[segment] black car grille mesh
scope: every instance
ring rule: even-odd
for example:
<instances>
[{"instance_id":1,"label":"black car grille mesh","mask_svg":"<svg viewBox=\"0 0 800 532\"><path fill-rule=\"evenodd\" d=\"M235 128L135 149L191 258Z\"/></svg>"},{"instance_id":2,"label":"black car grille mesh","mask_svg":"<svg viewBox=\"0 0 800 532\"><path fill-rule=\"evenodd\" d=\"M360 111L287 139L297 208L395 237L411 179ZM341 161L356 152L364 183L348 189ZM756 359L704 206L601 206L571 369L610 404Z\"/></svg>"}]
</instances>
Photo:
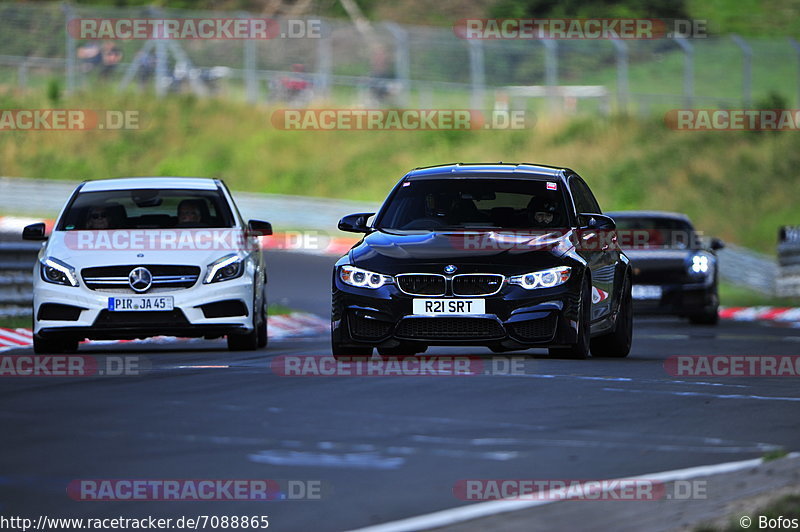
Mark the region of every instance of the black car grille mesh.
<instances>
[{"instance_id":1,"label":"black car grille mesh","mask_svg":"<svg viewBox=\"0 0 800 532\"><path fill-rule=\"evenodd\" d=\"M453 278L453 294L459 296L480 296L491 295L498 292L502 288L502 284L504 279L502 275L490 274L477 274L475 275L458 275Z\"/></svg>"},{"instance_id":2,"label":"black car grille mesh","mask_svg":"<svg viewBox=\"0 0 800 532\"><path fill-rule=\"evenodd\" d=\"M190 325L182 311L176 309L172 311L135 311L131 312L121 311L111 311L105 310L101 311L95 321L94 326L99 328L106 327L162 327L166 325L173 326L188 326Z\"/></svg>"},{"instance_id":3,"label":"black car grille mesh","mask_svg":"<svg viewBox=\"0 0 800 532\"><path fill-rule=\"evenodd\" d=\"M131 271L140 265L123 265L119 266L108 266L85 268L80 272L86 286L93 290L110 291L117 291L127 293L134 293L129 285L128 278ZM200 274L201 268L197 266L185 265L141 265L149 270L152 276L152 291L181 288L190 288L196 283Z\"/></svg>"},{"instance_id":4,"label":"black car grille mesh","mask_svg":"<svg viewBox=\"0 0 800 532\"><path fill-rule=\"evenodd\" d=\"M680 268L635 268L633 280L634 284L649 284L653 285L676 284L686 283L689 279L684 267ZM635 272L639 269L639 273Z\"/></svg>"},{"instance_id":5,"label":"black car grille mesh","mask_svg":"<svg viewBox=\"0 0 800 532\"><path fill-rule=\"evenodd\" d=\"M350 316L349 320L350 328L350 332L353 337L368 339L374 339L381 338L389 334L392 324L378 320L354 316Z\"/></svg>"},{"instance_id":6,"label":"black car grille mesh","mask_svg":"<svg viewBox=\"0 0 800 532\"><path fill-rule=\"evenodd\" d=\"M517 337L524 340L544 340L552 338L556 322L556 316L552 315L545 318L521 322L511 325L512 333Z\"/></svg>"},{"instance_id":7,"label":"black car grille mesh","mask_svg":"<svg viewBox=\"0 0 800 532\"><path fill-rule=\"evenodd\" d=\"M397 337L428 339L443 339L498 338L505 336L505 332L502 326L495 320L483 318L440 318L408 318L401 321L395 334Z\"/></svg>"},{"instance_id":8,"label":"black car grille mesh","mask_svg":"<svg viewBox=\"0 0 800 532\"><path fill-rule=\"evenodd\" d=\"M411 295L430 296L443 296L446 292L446 282L444 276L431 274L406 274L397 276L397 282L400 289L404 292Z\"/></svg>"}]
</instances>

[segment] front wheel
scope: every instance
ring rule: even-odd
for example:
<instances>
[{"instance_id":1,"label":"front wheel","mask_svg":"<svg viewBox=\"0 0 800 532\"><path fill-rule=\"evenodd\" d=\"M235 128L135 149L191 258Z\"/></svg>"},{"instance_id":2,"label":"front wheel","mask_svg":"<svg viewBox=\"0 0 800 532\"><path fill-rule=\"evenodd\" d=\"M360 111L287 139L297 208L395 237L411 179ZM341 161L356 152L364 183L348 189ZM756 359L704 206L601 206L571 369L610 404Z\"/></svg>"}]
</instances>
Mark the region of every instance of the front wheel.
<instances>
[{"instance_id":1,"label":"front wheel","mask_svg":"<svg viewBox=\"0 0 800 532\"><path fill-rule=\"evenodd\" d=\"M716 309L697 314L693 314L689 316L689 320L691 324L696 325L716 325L719 320L718 310Z\"/></svg>"},{"instance_id":2,"label":"front wheel","mask_svg":"<svg viewBox=\"0 0 800 532\"><path fill-rule=\"evenodd\" d=\"M413 343L411 342L402 342L399 346L390 348L378 348L379 355L383 357L412 357L420 353L424 353L427 349L427 346Z\"/></svg>"},{"instance_id":3,"label":"front wheel","mask_svg":"<svg viewBox=\"0 0 800 532\"><path fill-rule=\"evenodd\" d=\"M371 358L373 351L373 347L344 347L339 342L332 340L331 349L333 357L337 360L349 361L350 360L365 360Z\"/></svg>"},{"instance_id":4,"label":"front wheel","mask_svg":"<svg viewBox=\"0 0 800 532\"><path fill-rule=\"evenodd\" d=\"M252 351L258 349L258 331L255 327L251 332L244 334L227 334L227 346L229 351Z\"/></svg>"},{"instance_id":5,"label":"front wheel","mask_svg":"<svg viewBox=\"0 0 800 532\"><path fill-rule=\"evenodd\" d=\"M75 352L78 348L79 341L74 338L70 338L59 336L49 336L45 338L38 335L33 335L33 349L35 354L54 354L70 352Z\"/></svg>"},{"instance_id":6,"label":"front wheel","mask_svg":"<svg viewBox=\"0 0 800 532\"><path fill-rule=\"evenodd\" d=\"M265 348L268 344L268 304L265 296L262 301L262 306L260 316L260 321L257 327L257 348Z\"/></svg>"},{"instance_id":7,"label":"front wheel","mask_svg":"<svg viewBox=\"0 0 800 532\"><path fill-rule=\"evenodd\" d=\"M587 275L584 281L580 296L580 300L578 312L578 330L576 343L566 347L548 348L549 355L553 358L576 359L584 359L588 358L590 350L590 332L591 310L591 283Z\"/></svg>"},{"instance_id":8,"label":"front wheel","mask_svg":"<svg viewBox=\"0 0 800 532\"><path fill-rule=\"evenodd\" d=\"M626 278L621 295L620 306L614 328L611 332L591 340L591 350L592 356L610 358L622 358L627 357L630 352L632 342L633 326L633 313L632 308L631 285L630 280Z\"/></svg>"}]
</instances>

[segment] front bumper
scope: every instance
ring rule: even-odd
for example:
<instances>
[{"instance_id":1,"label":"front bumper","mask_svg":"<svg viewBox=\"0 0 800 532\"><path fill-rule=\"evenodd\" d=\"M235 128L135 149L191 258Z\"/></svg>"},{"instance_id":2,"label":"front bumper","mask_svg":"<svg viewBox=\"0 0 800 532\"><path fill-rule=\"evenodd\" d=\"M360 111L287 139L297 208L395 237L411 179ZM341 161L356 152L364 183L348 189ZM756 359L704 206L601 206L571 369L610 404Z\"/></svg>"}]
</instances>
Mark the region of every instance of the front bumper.
<instances>
[{"instance_id":1,"label":"front bumper","mask_svg":"<svg viewBox=\"0 0 800 532\"><path fill-rule=\"evenodd\" d=\"M674 315L683 316L715 310L719 304L716 285L708 285L704 283L688 283L686 284L674 284L660 285L663 293L659 299L634 299L634 313L642 315Z\"/></svg>"},{"instance_id":2,"label":"front bumper","mask_svg":"<svg viewBox=\"0 0 800 532\"><path fill-rule=\"evenodd\" d=\"M173 296L174 311L154 311L140 312L108 311L108 298L132 296L138 294L104 292L92 290L84 286L70 287L45 282L40 279L34 280L34 333L41 337L61 335L82 339L134 339L161 335L174 336L215 338L231 333L246 333L253 329L253 304L254 294L253 277L246 274L236 279L207 285L198 280L197 284L189 288L140 294L150 296ZM225 315L218 317L206 317L208 306L205 313L203 306L219 302L230 302L226 308L234 308L233 315ZM58 305L58 319L53 319L53 305Z\"/></svg>"},{"instance_id":3,"label":"front bumper","mask_svg":"<svg viewBox=\"0 0 800 532\"><path fill-rule=\"evenodd\" d=\"M529 291L517 286L505 285L497 295L477 298L485 300L485 314L446 316L415 315L412 308L415 297L402 293L392 284L376 290L350 287L336 279L334 283L332 317L332 341L344 347L395 347L404 342L413 342L424 345L478 345L511 348L566 346L577 340L577 309L580 285L571 281L559 287Z\"/></svg>"}]
</instances>

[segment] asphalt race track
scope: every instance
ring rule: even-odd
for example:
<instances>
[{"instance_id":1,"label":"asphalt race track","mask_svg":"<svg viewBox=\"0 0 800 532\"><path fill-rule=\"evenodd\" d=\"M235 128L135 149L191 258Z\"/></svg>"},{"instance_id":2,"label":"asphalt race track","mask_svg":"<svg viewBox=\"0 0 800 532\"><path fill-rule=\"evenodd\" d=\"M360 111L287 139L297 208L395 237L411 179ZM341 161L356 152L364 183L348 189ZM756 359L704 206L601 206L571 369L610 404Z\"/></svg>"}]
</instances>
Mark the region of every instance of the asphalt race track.
<instances>
[{"instance_id":1,"label":"asphalt race track","mask_svg":"<svg viewBox=\"0 0 800 532\"><path fill-rule=\"evenodd\" d=\"M4 378L0 384L0 514L59 517L156 517L269 515L270 530L346 530L468 504L453 496L454 483L467 478L607 479L759 457L773 449L800 450L800 391L794 378L674 378L664 371L664 360L671 355L800 355L800 329L724 321L717 327L692 327L682 320L646 318L636 320L633 352L627 360L549 360L543 351L528 351L523 375L484 375L436 377L283 377L272 373L269 359L283 354L329 354L327 336L274 341L266 352L228 353L222 340L160 345L125 344L83 347L79 353L103 357L121 354L143 356L151 367L140 376L74 378ZM322 481L324 495L320 500L256 502L91 502L71 500L65 487L75 479L285 479ZM287 253L269 253L270 301L328 317L332 258ZM428 354L490 356L487 349L429 349ZM27 355L29 348L6 353Z\"/></svg>"}]
</instances>

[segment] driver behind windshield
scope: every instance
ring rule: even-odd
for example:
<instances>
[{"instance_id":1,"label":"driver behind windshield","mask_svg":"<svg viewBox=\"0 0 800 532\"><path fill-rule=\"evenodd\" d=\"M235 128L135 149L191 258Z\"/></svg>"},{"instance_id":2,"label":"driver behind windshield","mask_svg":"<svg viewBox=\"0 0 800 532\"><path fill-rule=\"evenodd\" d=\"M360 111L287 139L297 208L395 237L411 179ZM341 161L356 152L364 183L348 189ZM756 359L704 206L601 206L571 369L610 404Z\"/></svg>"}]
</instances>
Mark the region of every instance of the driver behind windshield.
<instances>
[{"instance_id":1,"label":"driver behind windshield","mask_svg":"<svg viewBox=\"0 0 800 532\"><path fill-rule=\"evenodd\" d=\"M178 227L194 227L203 224L203 209L202 200L187 199L180 202L178 208Z\"/></svg>"},{"instance_id":2,"label":"driver behind windshield","mask_svg":"<svg viewBox=\"0 0 800 532\"><path fill-rule=\"evenodd\" d=\"M528 217L530 224L534 227L556 227L559 221L558 214L560 210L560 204L551 199L540 197L533 197L529 202L527 208Z\"/></svg>"},{"instance_id":3,"label":"driver behind windshield","mask_svg":"<svg viewBox=\"0 0 800 532\"><path fill-rule=\"evenodd\" d=\"M88 230L108 229L110 224L109 220L110 216L107 209L102 206L94 206L89 208L86 217L85 228Z\"/></svg>"}]
</instances>

